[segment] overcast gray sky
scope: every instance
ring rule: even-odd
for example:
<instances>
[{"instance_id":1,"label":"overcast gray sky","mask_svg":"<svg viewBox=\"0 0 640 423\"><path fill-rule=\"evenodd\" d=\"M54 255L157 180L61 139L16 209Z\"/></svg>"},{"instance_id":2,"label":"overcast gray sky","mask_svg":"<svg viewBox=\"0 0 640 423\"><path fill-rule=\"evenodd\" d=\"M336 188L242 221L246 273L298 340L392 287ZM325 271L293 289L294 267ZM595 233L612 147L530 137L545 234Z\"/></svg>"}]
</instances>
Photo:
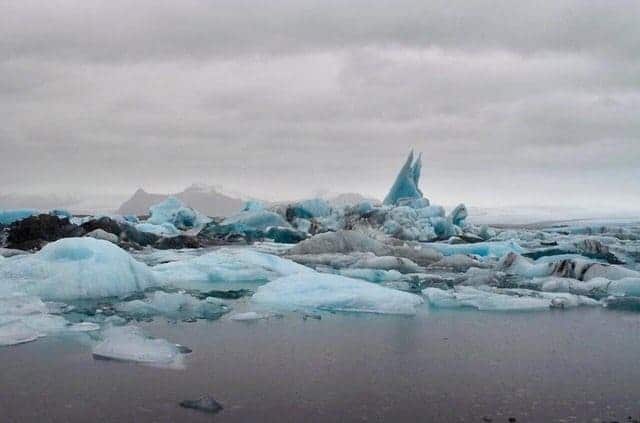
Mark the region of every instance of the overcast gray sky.
<instances>
[{"instance_id":1,"label":"overcast gray sky","mask_svg":"<svg viewBox=\"0 0 640 423\"><path fill-rule=\"evenodd\" d=\"M320 189L341 192L355 191L383 198L411 146L424 154L422 189L435 203L450 204L462 201L472 205L513 204L610 205L617 208L640 207L640 1L550 1L544 2L444 0L333 1L155 0L62 1L0 0L0 192L127 193L140 186L151 191L176 191L194 182L224 185L228 189L267 199L302 197Z\"/></svg>"}]
</instances>

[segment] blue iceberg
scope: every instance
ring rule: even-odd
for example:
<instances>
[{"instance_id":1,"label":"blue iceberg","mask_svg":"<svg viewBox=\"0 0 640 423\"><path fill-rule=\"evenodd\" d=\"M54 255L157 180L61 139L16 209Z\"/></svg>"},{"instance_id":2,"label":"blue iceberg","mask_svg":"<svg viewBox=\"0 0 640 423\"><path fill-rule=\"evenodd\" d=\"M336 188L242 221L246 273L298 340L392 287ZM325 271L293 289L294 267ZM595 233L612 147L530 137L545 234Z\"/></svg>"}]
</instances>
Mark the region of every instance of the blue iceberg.
<instances>
[{"instance_id":1,"label":"blue iceberg","mask_svg":"<svg viewBox=\"0 0 640 423\"><path fill-rule=\"evenodd\" d=\"M419 199L423 198L423 193L418 187L421 170L421 156L420 154L414 163L414 153L411 151L405 163L401 169L390 191L383 201L383 204L388 205L396 205L402 199Z\"/></svg>"},{"instance_id":2,"label":"blue iceberg","mask_svg":"<svg viewBox=\"0 0 640 423\"><path fill-rule=\"evenodd\" d=\"M150 216L146 223L158 225L169 223L181 230L187 230L193 228L200 227L212 221L211 219L199 213L195 210L186 206L182 201L174 197L169 197L160 203L150 207Z\"/></svg>"},{"instance_id":3,"label":"blue iceberg","mask_svg":"<svg viewBox=\"0 0 640 423\"><path fill-rule=\"evenodd\" d=\"M0 210L0 225L10 225L15 222L26 218L35 215L39 214L39 211L34 209L17 209L13 210Z\"/></svg>"},{"instance_id":4,"label":"blue iceberg","mask_svg":"<svg viewBox=\"0 0 640 423\"><path fill-rule=\"evenodd\" d=\"M118 296L141 291L157 284L156 278L146 265L135 260L125 251L110 242L89 237L81 238L65 238L49 244L36 254L15 256L4 260L0 266L0 296L17 292L36 295L49 300L66 300Z\"/></svg>"}]
</instances>

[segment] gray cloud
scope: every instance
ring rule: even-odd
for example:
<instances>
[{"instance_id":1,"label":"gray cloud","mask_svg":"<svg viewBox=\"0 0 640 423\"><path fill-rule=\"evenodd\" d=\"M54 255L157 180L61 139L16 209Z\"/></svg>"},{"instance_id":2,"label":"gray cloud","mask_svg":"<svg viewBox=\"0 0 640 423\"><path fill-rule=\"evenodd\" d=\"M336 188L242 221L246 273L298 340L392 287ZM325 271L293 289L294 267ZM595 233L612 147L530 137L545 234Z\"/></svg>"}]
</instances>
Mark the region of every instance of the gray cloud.
<instances>
[{"instance_id":1,"label":"gray cloud","mask_svg":"<svg viewBox=\"0 0 640 423\"><path fill-rule=\"evenodd\" d=\"M437 202L467 201L472 204L553 203L592 205L606 201L618 207L640 207L640 199L631 182L640 176L640 125L637 118L640 107L640 7L637 2L555 2L549 4L491 1L462 2L450 1L276 1L264 3L244 1L142 1L137 2L7 1L0 4L0 156L0 191L127 192L139 186L164 191L179 189L195 181L218 184L259 197L282 198L307 195L320 188L383 196L410 147L425 152L424 190Z\"/></svg>"}]
</instances>

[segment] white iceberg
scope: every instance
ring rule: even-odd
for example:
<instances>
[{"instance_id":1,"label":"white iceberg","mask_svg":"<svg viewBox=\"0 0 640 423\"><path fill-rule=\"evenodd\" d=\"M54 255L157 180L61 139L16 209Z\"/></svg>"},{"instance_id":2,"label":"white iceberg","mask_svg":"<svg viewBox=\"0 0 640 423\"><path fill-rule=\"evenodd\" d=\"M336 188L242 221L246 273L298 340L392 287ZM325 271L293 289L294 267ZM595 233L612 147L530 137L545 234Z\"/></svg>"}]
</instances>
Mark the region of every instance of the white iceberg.
<instances>
[{"instance_id":1,"label":"white iceberg","mask_svg":"<svg viewBox=\"0 0 640 423\"><path fill-rule=\"evenodd\" d=\"M181 234L181 231L176 228L173 224L169 222L165 222L160 224L155 224L147 222L139 223L134 225L137 230L141 232L151 233L160 236L175 236Z\"/></svg>"},{"instance_id":2,"label":"white iceberg","mask_svg":"<svg viewBox=\"0 0 640 423\"><path fill-rule=\"evenodd\" d=\"M114 308L120 313L139 318L160 315L173 319L188 318L215 319L228 311L228 309L221 300L210 297L200 300L186 293L167 293L160 291L156 291L150 295L144 300L135 300L116 304Z\"/></svg>"},{"instance_id":3,"label":"white iceberg","mask_svg":"<svg viewBox=\"0 0 640 423\"><path fill-rule=\"evenodd\" d=\"M23 293L35 295L48 300L63 300L119 296L140 291L158 284L154 275L145 264L136 261L126 251L107 241L85 237L62 239L47 245L40 251L32 255L16 256L6 260L0 268L0 294Z\"/></svg>"},{"instance_id":4,"label":"white iceberg","mask_svg":"<svg viewBox=\"0 0 640 423\"><path fill-rule=\"evenodd\" d=\"M242 313L236 313L229 317L230 320L237 321L252 321L266 319L270 317L270 314L254 312L246 312Z\"/></svg>"},{"instance_id":5,"label":"white iceberg","mask_svg":"<svg viewBox=\"0 0 640 423\"><path fill-rule=\"evenodd\" d=\"M484 311L538 311L547 310L554 307L573 307L583 305L598 305L599 303L591 298L565 293L557 293L541 292L523 289L499 289L486 286L477 288L466 286L458 286L450 290L444 290L437 288L428 288L422 291L423 295L427 298L430 305L437 308L457 308L466 307Z\"/></svg>"},{"instance_id":6,"label":"white iceberg","mask_svg":"<svg viewBox=\"0 0 640 423\"><path fill-rule=\"evenodd\" d=\"M108 359L120 361L131 361L149 365L172 368L184 368L183 357L176 345L169 342L163 339L156 339L145 336L141 329L136 326L121 326L119 327L109 327L102 332L103 340L93 348L93 357L100 359Z\"/></svg>"},{"instance_id":7,"label":"white iceberg","mask_svg":"<svg viewBox=\"0 0 640 423\"><path fill-rule=\"evenodd\" d=\"M332 311L373 313L411 315L415 314L415 307L423 303L422 299L416 295L387 288L371 283L336 275L311 272L290 275L280 278L260 287L251 299L255 304L289 310L296 309L312 309Z\"/></svg>"},{"instance_id":8,"label":"white iceberg","mask_svg":"<svg viewBox=\"0 0 640 423\"><path fill-rule=\"evenodd\" d=\"M295 273L308 272L313 271L304 266L276 256L246 249L221 248L210 253L190 259L158 265L153 268L157 276L165 282L178 287L189 287L191 282L266 282L278 277Z\"/></svg>"}]
</instances>

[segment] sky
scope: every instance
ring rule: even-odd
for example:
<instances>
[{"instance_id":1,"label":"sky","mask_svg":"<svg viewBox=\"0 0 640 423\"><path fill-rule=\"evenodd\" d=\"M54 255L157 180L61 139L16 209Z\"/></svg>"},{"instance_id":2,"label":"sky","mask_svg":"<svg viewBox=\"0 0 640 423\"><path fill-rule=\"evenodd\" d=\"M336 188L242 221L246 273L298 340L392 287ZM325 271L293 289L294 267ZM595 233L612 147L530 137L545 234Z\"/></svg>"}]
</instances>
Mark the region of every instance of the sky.
<instances>
[{"instance_id":1,"label":"sky","mask_svg":"<svg viewBox=\"0 0 640 423\"><path fill-rule=\"evenodd\" d=\"M421 188L433 203L477 205L552 205L640 210L640 1L548 1L544 2L445 0L332 1L158 0L60 1L0 0L0 193L112 194L131 193L138 187L154 192L176 192L195 182L222 186L226 189L269 200L304 197L318 191L355 192L382 199L411 148L423 153Z\"/></svg>"}]
</instances>

